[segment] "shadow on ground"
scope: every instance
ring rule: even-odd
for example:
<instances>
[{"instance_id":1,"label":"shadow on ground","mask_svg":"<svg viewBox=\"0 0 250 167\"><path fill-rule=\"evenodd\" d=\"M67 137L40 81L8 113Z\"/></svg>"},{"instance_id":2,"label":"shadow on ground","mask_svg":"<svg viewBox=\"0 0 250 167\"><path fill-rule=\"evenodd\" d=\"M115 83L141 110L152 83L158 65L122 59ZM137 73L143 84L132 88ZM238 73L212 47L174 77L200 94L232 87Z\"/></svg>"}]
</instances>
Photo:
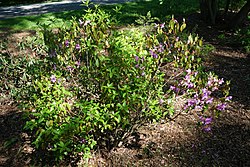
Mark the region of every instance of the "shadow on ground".
<instances>
[{"instance_id":1,"label":"shadow on ground","mask_svg":"<svg viewBox=\"0 0 250 167\"><path fill-rule=\"evenodd\" d=\"M231 113L224 114L214 125L210 133L205 133L195 127L195 123L192 119L192 115L181 115L175 122L171 122L164 124L158 124L153 127L142 130L140 134L141 138L138 142L140 143L141 147L140 149L135 148L120 148L112 152L109 156L109 166L154 166L158 167L165 166L229 166L249 166L250 162L250 140L248 136L250 135L250 125L249 118L243 116L237 111L230 110ZM232 121L236 119L239 122Z\"/></svg>"},{"instance_id":2,"label":"shadow on ground","mask_svg":"<svg viewBox=\"0 0 250 167\"><path fill-rule=\"evenodd\" d=\"M15 166L22 165L19 160L20 156L23 156L23 141L22 134L24 123L22 119L22 113L18 112L16 107L13 107L9 105L1 105L0 110L0 166Z\"/></svg>"}]
</instances>

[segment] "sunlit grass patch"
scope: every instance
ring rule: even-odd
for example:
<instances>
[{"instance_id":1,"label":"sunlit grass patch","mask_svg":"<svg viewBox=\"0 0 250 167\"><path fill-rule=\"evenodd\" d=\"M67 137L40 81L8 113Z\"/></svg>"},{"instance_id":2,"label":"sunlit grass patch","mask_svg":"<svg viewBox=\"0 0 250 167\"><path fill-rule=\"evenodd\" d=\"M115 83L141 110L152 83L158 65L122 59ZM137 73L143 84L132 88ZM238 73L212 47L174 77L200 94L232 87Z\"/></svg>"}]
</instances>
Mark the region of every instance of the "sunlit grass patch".
<instances>
[{"instance_id":1,"label":"sunlit grass patch","mask_svg":"<svg viewBox=\"0 0 250 167\"><path fill-rule=\"evenodd\" d=\"M142 1L129 2L120 4L108 5L103 5L100 7L107 12L114 16L119 20L119 24L125 25L137 23L134 21L138 19L142 16L145 16L150 10L152 17L156 17L163 21L173 14L177 16L180 15L186 15L190 13L198 10L198 4L195 0L187 1L188 0L183 1L179 0L175 1L167 1L162 4L158 1L150 1L140 0ZM52 23L54 27L60 27L64 21L71 20L72 16L79 17L83 14L84 10L77 10L75 11L70 11L54 13L40 14L42 15L27 16L5 19L0 21L0 32L8 29L9 31L30 30L35 30L39 28L38 24L45 24ZM115 11L114 8L120 9L119 12Z\"/></svg>"}]
</instances>

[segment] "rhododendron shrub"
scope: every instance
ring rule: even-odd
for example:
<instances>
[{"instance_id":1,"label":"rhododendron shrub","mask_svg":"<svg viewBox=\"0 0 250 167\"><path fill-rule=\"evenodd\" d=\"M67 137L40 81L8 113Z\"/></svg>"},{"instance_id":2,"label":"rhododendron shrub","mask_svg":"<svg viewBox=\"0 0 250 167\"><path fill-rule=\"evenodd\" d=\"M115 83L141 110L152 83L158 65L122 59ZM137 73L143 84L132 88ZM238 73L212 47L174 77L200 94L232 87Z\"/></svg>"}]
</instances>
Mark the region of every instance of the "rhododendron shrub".
<instances>
[{"instance_id":1,"label":"rhododendron shrub","mask_svg":"<svg viewBox=\"0 0 250 167\"><path fill-rule=\"evenodd\" d=\"M229 94L230 87L229 86L230 82L226 81L222 78L218 78L214 73L210 72L205 72L202 63L203 56L202 52L203 48L202 44L202 40L197 36L190 35L188 36L182 31L186 28L185 19L181 25L173 17L168 26L161 24L156 26L157 32L153 37L156 42L152 46L150 53L154 58L163 57L164 63L168 62L174 66L173 72L174 76L167 79L171 79L171 84L169 84L169 92L168 96L173 98L180 96L184 99L185 103L182 107L182 110L185 111L195 110L201 119L200 121L201 125L207 125L203 128L208 132L211 128L207 126L212 123L212 119L216 118L220 112L225 111L227 107L227 103L231 101L232 97ZM209 123L205 120L210 119Z\"/></svg>"},{"instance_id":2,"label":"rhododendron shrub","mask_svg":"<svg viewBox=\"0 0 250 167\"><path fill-rule=\"evenodd\" d=\"M114 26L115 20L107 13L96 7L87 9L85 14L79 19L73 18L69 27L62 27L55 31L47 28L43 30L44 40L47 50L47 54L40 66L36 63L36 77L31 79L31 83L27 91L29 95L27 99L22 99L23 107L27 112L28 119L25 128L36 133L33 142L37 149L50 152L59 161L66 156L77 157L81 156L88 157L95 148L104 146L109 149L123 144L126 139L141 126L147 123L158 121L173 113L171 100L177 96L182 95L186 101L183 107L185 111L196 109L200 116L200 121L207 129L214 118L215 114L205 115L205 111L217 113L226 109L226 102L231 99L228 95L228 83L212 74L208 74L202 71L202 40L197 36L187 35L182 31L186 28L185 21L181 26L174 18L168 23L156 25L152 32L140 32L140 29L120 30ZM168 78L165 72L168 64L176 71L181 75Z\"/></svg>"}]
</instances>

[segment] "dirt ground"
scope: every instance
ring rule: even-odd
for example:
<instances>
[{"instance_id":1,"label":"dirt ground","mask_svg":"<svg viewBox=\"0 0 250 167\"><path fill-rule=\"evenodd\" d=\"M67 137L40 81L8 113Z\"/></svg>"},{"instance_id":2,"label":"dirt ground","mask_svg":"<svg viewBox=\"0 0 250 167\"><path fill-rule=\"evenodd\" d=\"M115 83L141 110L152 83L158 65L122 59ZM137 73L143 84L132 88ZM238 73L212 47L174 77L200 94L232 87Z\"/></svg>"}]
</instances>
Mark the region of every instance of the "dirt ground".
<instances>
[{"instance_id":1,"label":"dirt ground","mask_svg":"<svg viewBox=\"0 0 250 167\"><path fill-rule=\"evenodd\" d=\"M213 70L218 76L231 81L231 94L233 97L233 101L228 109L214 123L211 132L205 133L196 127L197 117L194 113L181 113L176 119L156 124L151 124L143 127L130 138L129 142L126 146L114 149L108 153L103 150L99 150L94 153L94 157L90 159L87 166L145 166L154 167L171 166L175 167L184 166L229 166L246 167L250 166L250 56L242 50L242 46L231 42L234 37L234 32L219 31L219 27L213 27L202 25L196 30L204 39L205 43L212 44L216 49L206 57L206 66L208 70ZM14 102L5 98L0 101L0 166L21 167L30 166L36 164L32 166L43 166L37 164L38 158L30 144L30 138L22 129L24 122L22 119L22 114L16 107ZM31 35L35 32L19 32L12 35L10 39L14 40L24 36ZM226 34L226 38L222 39L217 37L222 33ZM80 161L79 166L84 165ZM7 36L2 34L2 38Z\"/></svg>"}]
</instances>

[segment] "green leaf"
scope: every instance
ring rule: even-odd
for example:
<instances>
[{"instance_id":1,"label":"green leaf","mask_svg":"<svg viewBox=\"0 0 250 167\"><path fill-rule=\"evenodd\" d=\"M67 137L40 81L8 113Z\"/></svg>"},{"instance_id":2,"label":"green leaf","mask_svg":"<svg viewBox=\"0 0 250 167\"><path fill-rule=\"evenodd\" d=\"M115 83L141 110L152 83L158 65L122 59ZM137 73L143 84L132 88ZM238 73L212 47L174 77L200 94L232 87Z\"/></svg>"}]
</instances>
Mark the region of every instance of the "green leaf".
<instances>
[{"instance_id":1,"label":"green leaf","mask_svg":"<svg viewBox=\"0 0 250 167\"><path fill-rule=\"evenodd\" d=\"M181 33L186 27L186 24L184 23L183 23L180 28Z\"/></svg>"}]
</instances>

